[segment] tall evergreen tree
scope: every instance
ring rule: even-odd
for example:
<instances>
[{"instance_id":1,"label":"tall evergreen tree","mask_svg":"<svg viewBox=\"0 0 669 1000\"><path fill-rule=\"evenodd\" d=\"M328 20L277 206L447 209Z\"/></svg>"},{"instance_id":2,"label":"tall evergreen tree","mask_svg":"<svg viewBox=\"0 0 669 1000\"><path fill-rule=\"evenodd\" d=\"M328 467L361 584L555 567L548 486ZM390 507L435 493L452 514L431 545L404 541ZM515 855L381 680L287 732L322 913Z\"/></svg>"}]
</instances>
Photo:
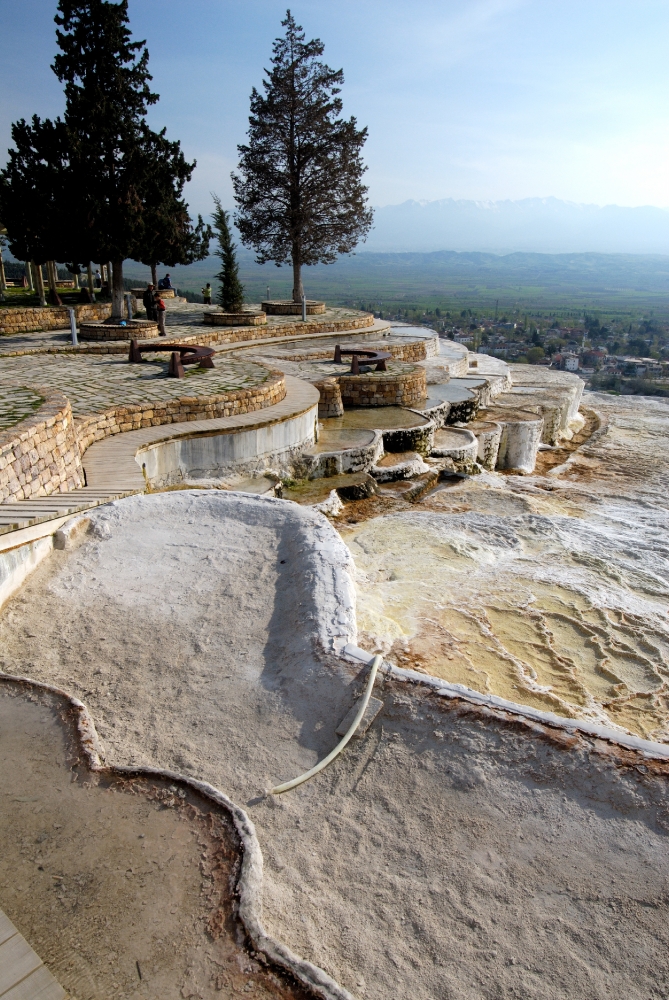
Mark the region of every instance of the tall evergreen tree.
<instances>
[{"instance_id":1,"label":"tall evergreen tree","mask_svg":"<svg viewBox=\"0 0 669 1000\"><path fill-rule=\"evenodd\" d=\"M67 134L63 123L59 118L54 122L34 116L30 124L23 120L12 124L12 138L16 148L9 150L9 162L0 176L0 216L8 233L10 250L18 259L31 260L42 266L47 260L62 259L68 254L60 253L73 234L73 229L69 227L67 214L68 194L66 172L69 163Z\"/></svg>"},{"instance_id":2,"label":"tall evergreen tree","mask_svg":"<svg viewBox=\"0 0 669 1000\"><path fill-rule=\"evenodd\" d=\"M218 241L218 248L215 252L222 262L221 271L214 277L221 283L217 297L217 301L226 312L240 312L242 308L244 288L238 277L238 264L229 224L229 213L223 209L219 198L213 194L215 206L213 215L214 227Z\"/></svg>"},{"instance_id":3,"label":"tall evergreen tree","mask_svg":"<svg viewBox=\"0 0 669 1000\"><path fill-rule=\"evenodd\" d=\"M264 94L252 89L248 145L239 146L239 174L232 176L238 210L235 220L244 243L254 248L258 262L293 263L293 300L300 301L303 294L301 266L334 262L338 254L351 253L359 241L365 239L374 218L366 198L367 188L361 183L365 168L360 155L367 136L367 128L358 130L356 120L339 118L343 105L339 95L344 72L332 70L319 59L325 48L319 39L305 42L305 35L288 10L283 24L285 36L274 41L272 67L263 83Z\"/></svg>"},{"instance_id":4,"label":"tall evergreen tree","mask_svg":"<svg viewBox=\"0 0 669 1000\"><path fill-rule=\"evenodd\" d=\"M185 181L189 179L195 164L186 162L178 142L168 142L164 132L154 133L144 119L148 108L159 99L149 88L148 52L143 41L133 42L128 25L128 0L59 0L56 18L59 51L52 68L65 87L66 109L62 122L17 122L12 133L17 149L10 152L10 162L0 177L0 213L8 222L11 249L39 233L36 220L42 219L42 238L49 250L31 254L36 259L112 261L112 315L120 318L123 305L123 260L129 257L142 260L157 253L156 245L180 244L183 253L200 252L205 233L203 225L194 232L181 197ZM169 233L163 206L178 216ZM47 165L52 164L52 176L48 175ZM163 260L164 250L154 259Z\"/></svg>"},{"instance_id":5,"label":"tall evergreen tree","mask_svg":"<svg viewBox=\"0 0 669 1000\"><path fill-rule=\"evenodd\" d=\"M142 252L138 259L151 268L152 281L155 287L157 283L157 265L161 263L171 267L190 264L208 256L210 242L213 237L213 231L198 214L197 224L193 225L187 205L182 196L185 183L190 179L194 165L186 162L177 144L167 142L162 132L154 148L157 170L151 200L144 203L143 222Z\"/></svg>"}]
</instances>

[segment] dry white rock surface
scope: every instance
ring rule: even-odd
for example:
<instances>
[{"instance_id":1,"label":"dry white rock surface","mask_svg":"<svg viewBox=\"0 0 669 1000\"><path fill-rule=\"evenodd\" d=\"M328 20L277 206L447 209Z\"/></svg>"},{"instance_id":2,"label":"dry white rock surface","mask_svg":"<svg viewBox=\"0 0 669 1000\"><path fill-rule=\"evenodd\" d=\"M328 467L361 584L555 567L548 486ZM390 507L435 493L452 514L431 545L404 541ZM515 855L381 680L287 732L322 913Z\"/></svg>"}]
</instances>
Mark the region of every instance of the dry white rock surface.
<instances>
[{"instance_id":1,"label":"dry white rock surface","mask_svg":"<svg viewBox=\"0 0 669 1000\"><path fill-rule=\"evenodd\" d=\"M265 857L264 921L269 932L324 969L357 997L438 1000L449 998L644 998L669 996L669 867L667 778L629 754L629 767L586 740L550 741L524 727L445 703L397 682L380 681L376 693L386 705L368 732L313 781L277 799L262 795L265 787L303 772L336 743L335 729L354 701L363 678L326 649L355 637L350 556L325 517L286 501L212 491L192 491L126 499L92 513L90 529L71 548L54 552L0 615L2 669L57 684L85 701L93 715L111 762L156 764L208 780L249 811Z\"/></svg>"}]
</instances>

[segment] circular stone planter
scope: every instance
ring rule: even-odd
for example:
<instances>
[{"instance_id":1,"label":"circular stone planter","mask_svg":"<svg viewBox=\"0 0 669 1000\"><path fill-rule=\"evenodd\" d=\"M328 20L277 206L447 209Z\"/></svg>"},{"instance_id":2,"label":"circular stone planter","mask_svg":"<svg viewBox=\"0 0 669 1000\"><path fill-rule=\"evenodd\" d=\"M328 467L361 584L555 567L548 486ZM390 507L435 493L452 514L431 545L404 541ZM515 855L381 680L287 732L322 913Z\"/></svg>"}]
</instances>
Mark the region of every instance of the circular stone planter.
<instances>
[{"instance_id":1,"label":"circular stone planter","mask_svg":"<svg viewBox=\"0 0 669 1000\"><path fill-rule=\"evenodd\" d=\"M203 312L203 319L205 324L220 326L259 326L267 324L267 317L265 312L256 312L246 311L231 313L233 312L212 312Z\"/></svg>"},{"instance_id":2,"label":"circular stone planter","mask_svg":"<svg viewBox=\"0 0 669 1000\"><path fill-rule=\"evenodd\" d=\"M354 375L347 374L340 376L339 381L342 401L345 408L358 407L381 407L390 406L411 407L421 402L427 396L425 370L421 367L407 365L403 371L371 372Z\"/></svg>"},{"instance_id":3,"label":"circular stone planter","mask_svg":"<svg viewBox=\"0 0 669 1000\"><path fill-rule=\"evenodd\" d=\"M124 326L117 322L81 323L79 330L79 339L90 341L109 341L130 340L134 338L139 340L152 339L159 336L158 324L154 321L144 320L126 321Z\"/></svg>"},{"instance_id":4,"label":"circular stone planter","mask_svg":"<svg viewBox=\"0 0 669 1000\"><path fill-rule=\"evenodd\" d=\"M431 453L432 457L450 458L458 472L471 473L477 464L478 442L473 432L467 429L449 427L437 430L434 435L434 441Z\"/></svg>"},{"instance_id":5,"label":"circular stone planter","mask_svg":"<svg viewBox=\"0 0 669 1000\"><path fill-rule=\"evenodd\" d=\"M478 441L477 459L480 465L491 472L496 466L502 431L502 426L497 422L485 420L477 420L468 424L468 430L472 431Z\"/></svg>"},{"instance_id":6,"label":"circular stone planter","mask_svg":"<svg viewBox=\"0 0 669 1000\"><path fill-rule=\"evenodd\" d=\"M501 424L502 429L496 465L497 469L521 473L530 474L534 471L538 449L542 439L543 417L539 414L526 410L515 410L499 407L484 411L485 420Z\"/></svg>"},{"instance_id":7,"label":"circular stone planter","mask_svg":"<svg viewBox=\"0 0 669 1000\"><path fill-rule=\"evenodd\" d=\"M289 300L269 300L261 303L261 308L267 315L302 315L302 303ZM307 315L315 315L324 314L326 310L325 302L313 300L307 300L306 305L306 309Z\"/></svg>"}]
</instances>

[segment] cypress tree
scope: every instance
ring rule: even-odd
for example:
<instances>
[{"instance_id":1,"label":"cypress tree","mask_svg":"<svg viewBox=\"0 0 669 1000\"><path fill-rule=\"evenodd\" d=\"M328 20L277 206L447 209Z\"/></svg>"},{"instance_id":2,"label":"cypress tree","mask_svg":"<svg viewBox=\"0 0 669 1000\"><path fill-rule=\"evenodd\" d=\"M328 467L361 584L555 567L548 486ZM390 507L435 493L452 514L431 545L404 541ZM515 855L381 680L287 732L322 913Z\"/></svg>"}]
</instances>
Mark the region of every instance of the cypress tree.
<instances>
[{"instance_id":1,"label":"cypress tree","mask_svg":"<svg viewBox=\"0 0 669 1000\"><path fill-rule=\"evenodd\" d=\"M366 237L374 218L366 200L367 188L361 183L365 168L360 154L367 137L367 128L358 129L356 119L340 119L343 104L338 96L343 82L343 70L334 71L318 59L325 49L320 39L305 42L305 35L288 10L283 24L285 36L274 41L272 67L263 83L264 94L252 89L248 144L239 146L239 174L232 176L238 210L235 219L243 242L255 249L257 263L293 264L293 300L300 301L303 294L301 266L334 262L339 254L351 253L358 242Z\"/></svg>"},{"instance_id":2,"label":"cypress tree","mask_svg":"<svg viewBox=\"0 0 669 1000\"><path fill-rule=\"evenodd\" d=\"M217 301L226 312L240 312L243 305L244 288L238 277L238 264L229 225L229 213L223 209L219 198L213 194L215 206L213 215L214 227L218 241L218 248L215 252L222 262L222 269L215 277L221 284L217 297Z\"/></svg>"}]
</instances>

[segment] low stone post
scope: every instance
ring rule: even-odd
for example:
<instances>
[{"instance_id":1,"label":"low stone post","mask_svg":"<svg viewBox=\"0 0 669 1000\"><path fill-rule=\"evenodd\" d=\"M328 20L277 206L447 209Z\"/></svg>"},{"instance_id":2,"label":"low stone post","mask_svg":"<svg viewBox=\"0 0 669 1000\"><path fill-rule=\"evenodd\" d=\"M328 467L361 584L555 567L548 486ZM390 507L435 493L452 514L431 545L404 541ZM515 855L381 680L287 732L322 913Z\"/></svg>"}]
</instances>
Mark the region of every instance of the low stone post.
<instances>
[{"instance_id":1,"label":"low stone post","mask_svg":"<svg viewBox=\"0 0 669 1000\"><path fill-rule=\"evenodd\" d=\"M76 314L74 308L70 308L68 309L70 321L71 338L73 346L78 346L78 340L76 324Z\"/></svg>"}]
</instances>

